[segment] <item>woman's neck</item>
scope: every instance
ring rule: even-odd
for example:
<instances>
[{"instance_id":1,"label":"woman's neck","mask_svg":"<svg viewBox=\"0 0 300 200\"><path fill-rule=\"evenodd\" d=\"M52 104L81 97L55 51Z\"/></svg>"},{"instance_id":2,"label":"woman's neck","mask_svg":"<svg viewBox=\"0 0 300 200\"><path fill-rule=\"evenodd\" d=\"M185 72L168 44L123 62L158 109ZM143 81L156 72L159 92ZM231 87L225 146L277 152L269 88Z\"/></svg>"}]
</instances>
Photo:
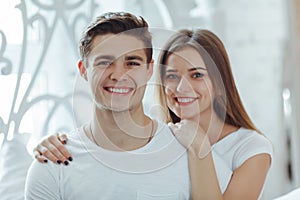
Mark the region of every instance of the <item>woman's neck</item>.
<instances>
[{"instance_id":1,"label":"woman's neck","mask_svg":"<svg viewBox=\"0 0 300 200\"><path fill-rule=\"evenodd\" d=\"M225 123L225 120L221 120L215 112L214 112L209 116L201 116L199 122L199 123L202 128L208 135L211 145L212 145L219 141L228 135L237 130L238 130L239 127L236 127L229 124Z\"/></svg>"}]
</instances>

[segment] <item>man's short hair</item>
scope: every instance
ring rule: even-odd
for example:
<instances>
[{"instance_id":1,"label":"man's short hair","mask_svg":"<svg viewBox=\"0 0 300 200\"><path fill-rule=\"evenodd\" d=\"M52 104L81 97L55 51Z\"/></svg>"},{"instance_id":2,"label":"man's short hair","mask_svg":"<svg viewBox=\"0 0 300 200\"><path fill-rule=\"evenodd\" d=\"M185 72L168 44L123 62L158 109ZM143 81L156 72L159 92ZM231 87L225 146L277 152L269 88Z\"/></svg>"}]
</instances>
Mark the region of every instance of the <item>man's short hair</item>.
<instances>
[{"instance_id":1,"label":"man's short hair","mask_svg":"<svg viewBox=\"0 0 300 200\"><path fill-rule=\"evenodd\" d=\"M117 34L122 33L133 36L139 39L144 43L145 47L145 51L147 59L147 63L151 62L153 52L152 45L152 37L148 29L148 25L146 21L140 16L139 18L132 14L124 12L111 12L103 14L97 17L96 20L89 25L82 35L79 45L80 56L82 60L86 59L91 51L91 45L94 38L99 35L112 34Z\"/></svg>"}]
</instances>

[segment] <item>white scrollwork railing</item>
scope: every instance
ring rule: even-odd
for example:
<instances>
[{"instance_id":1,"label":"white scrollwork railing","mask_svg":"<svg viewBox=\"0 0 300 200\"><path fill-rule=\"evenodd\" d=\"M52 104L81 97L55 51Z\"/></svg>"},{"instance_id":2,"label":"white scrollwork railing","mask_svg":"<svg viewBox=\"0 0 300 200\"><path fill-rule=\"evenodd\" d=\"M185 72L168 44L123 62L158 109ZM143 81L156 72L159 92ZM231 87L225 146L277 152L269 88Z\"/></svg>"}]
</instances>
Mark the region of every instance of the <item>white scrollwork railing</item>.
<instances>
[{"instance_id":1,"label":"white scrollwork railing","mask_svg":"<svg viewBox=\"0 0 300 200\"><path fill-rule=\"evenodd\" d=\"M1 43L0 44L0 68L1 76L8 76L15 72L17 76L15 84L12 88L14 88L13 98L9 114L5 121L3 112L0 113L0 134L4 134L3 145L6 142L10 131L16 138L20 132L20 125L24 115L37 104L43 102L52 102L53 107L48 110L47 115L40 131L47 134L49 121L51 120L58 107L63 106L68 113L65 117L73 117L72 110L72 103L71 98L73 97L72 88L69 88L66 93L62 95L40 94L33 98L30 95L36 85L39 84L37 81L42 73L45 61L48 57L51 45L54 39L55 33L62 23L66 35L73 47L68 51L77 52L78 33L82 32L83 28L80 23L84 24L88 24L91 20L98 5L94 0L87 1L83 0L73 1L66 1L56 0L48 1L48 4L38 0L23 0L15 7L20 11L22 18L23 33L22 42L19 55L17 53L13 56L18 56L19 63L14 63L12 60L5 56L5 52L8 46L5 33L0 30ZM38 24L37 31L42 39L39 42L38 52L30 51L30 42L28 39L29 32L34 28L33 24ZM23 96L20 95L20 88L23 73L30 71L31 77L29 84ZM29 60L34 58L37 62L34 64ZM20 104L17 108L17 99L20 99ZM38 10L33 13L32 10ZM30 4L30 10L28 7ZM75 76L73 72L73 77Z\"/></svg>"}]
</instances>

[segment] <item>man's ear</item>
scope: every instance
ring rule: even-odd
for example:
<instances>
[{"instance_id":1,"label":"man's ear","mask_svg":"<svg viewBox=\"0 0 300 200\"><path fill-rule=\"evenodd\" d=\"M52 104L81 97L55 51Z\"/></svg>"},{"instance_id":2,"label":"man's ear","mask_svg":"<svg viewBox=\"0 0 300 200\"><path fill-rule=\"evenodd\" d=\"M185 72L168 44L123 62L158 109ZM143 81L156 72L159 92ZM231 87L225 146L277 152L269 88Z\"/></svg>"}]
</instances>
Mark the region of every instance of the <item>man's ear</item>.
<instances>
[{"instance_id":1,"label":"man's ear","mask_svg":"<svg viewBox=\"0 0 300 200\"><path fill-rule=\"evenodd\" d=\"M81 60L79 60L78 63L78 69L80 73L81 76L86 80L87 80L87 71L83 61Z\"/></svg>"},{"instance_id":2,"label":"man's ear","mask_svg":"<svg viewBox=\"0 0 300 200\"><path fill-rule=\"evenodd\" d=\"M148 65L148 70L147 81L149 81L153 73L154 62L153 58Z\"/></svg>"}]
</instances>

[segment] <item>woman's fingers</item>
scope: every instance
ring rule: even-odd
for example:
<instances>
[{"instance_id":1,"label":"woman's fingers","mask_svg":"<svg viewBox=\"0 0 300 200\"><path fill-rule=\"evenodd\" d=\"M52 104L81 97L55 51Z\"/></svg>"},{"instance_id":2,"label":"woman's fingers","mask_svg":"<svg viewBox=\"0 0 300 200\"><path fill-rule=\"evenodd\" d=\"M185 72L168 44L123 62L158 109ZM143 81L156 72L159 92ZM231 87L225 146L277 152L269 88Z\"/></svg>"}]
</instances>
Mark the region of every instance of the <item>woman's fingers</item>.
<instances>
[{"instance_id":1,"label":"woman's fingers","mask_svg":"<svg viewBox=\"0 0 300 200\"><path fill-rule=\"evenodd\" d=\"M37 148L36 148L40 155L36 154L36 158L41 162L43 157L53 162L54 163L60 164L63 163L66 165L68 165L69 164L64 157L58 150L55 146L48 142L43 141L42 145L38 145Z\"/></svg>"},{"instance_id":2,"label":"woman's fingers","mask_svg":"<svg viewBox=\"0 0 300 200\"><path fill-rule=\"evenodd\" d=\"M175 136L179 131L178 130L181 126L181 124L179 123L173 124L175 123L169 122L168 125L171 130Z\"/></svg>"},{"instance_id":3,"label":"woman's fingers","mask_svg":"<svg viewBox=\"0 0 300 200\"><path fill-rule=\"evenodd\" d=\"M68 139L66 135L67 134L62 133L58 133L57 136L59 140L60 140L62 144L66 144Z\"/></svg>"},{"instance_id":4,"label":"woman's fingers","mask_svg":"<svg viewBox=\"0 0 300 200\"><path fill-rule=\"evenodd\" d=\"M46 143L47 142L43 142L43 144L39 144L34 150L34 154L36 159L38 159L39 162L45 163L45 160L46 159L51 161L55 163L57 163L58 159L59 158L57 158L53 155L49 149L49 144L47 144ZM47 147L42 146L46 144L46 145ZM44 159L42 158L46 158Z\"/></svg>"},{"instance_id":5,"label":"woman's fingers","mask_svg":"<svg viewBox=\"0 0 300 200\"><path fill-rule=\"evenodd\" d=\"M35 158L36 159L41 163L47 163L48 162L47 158L46 158L42 155L40 153L37 149L36 147L33 151L33 154Z\"/></svg>"},{"instance_id":6,"label":"woman's fingers","mask_svg":"<svg viewBox=\"0 0 300 200\"><path fill-rule=\"evenodd\" d=\"M68 151L64 146L64 143L65 145L67 141L67 137L65 134L61 134L57 133L57 134L52 135L42 140L39 144L34 150L34 155L37 160L42 163L46 163L48 159L49 160L55 163L59 164L63 163L68 166L70 160L71 162L73 159L71 155Z\"/></svg>"},{"instance_id":7,"label":"woman's fingers","mask_svg":"<svg viewBox=\"0 0 300 200\"><path fill-rule=\"evenodd\" d=\"M172 123L168 123L169 128L170 128L173 133L175 137L185 148L189 149L194 143L198 133L197 133L199 126L199 125L191 121L185 120L183 120L178 123L174 124Z\"/></svg>"},{"instance_id":8,"label":"woman's fingers","mask_svg":"<svg viewBox=\"0 0 300 200\"><path fill-rule=\"evenodd\" d=\"M67 140L67 136L64 134L60 134L59 132L59 134L51 136L48 139L51 144L50 146L49 144L49 150L51 150L52 154L53 154L59 159L65 162L66 160L72 161L73 159L71 155L63 144L66 144Z\"/></svg>"},{"instance_id":9,"label":"woman's fingers","mask_svg":"<svg viewBox=\"0 0 300 200\"><path fill-rule=\"evenodd\" d=\"M172 123L168 123L168 125L177 140L186 148L191 152L196 155L201 159L205 158L211 151L211 145L208 136L201 127L197 124L191 121L186 120L182 120L181 122L174 124Z\"/></svg>"}]
</instances>

